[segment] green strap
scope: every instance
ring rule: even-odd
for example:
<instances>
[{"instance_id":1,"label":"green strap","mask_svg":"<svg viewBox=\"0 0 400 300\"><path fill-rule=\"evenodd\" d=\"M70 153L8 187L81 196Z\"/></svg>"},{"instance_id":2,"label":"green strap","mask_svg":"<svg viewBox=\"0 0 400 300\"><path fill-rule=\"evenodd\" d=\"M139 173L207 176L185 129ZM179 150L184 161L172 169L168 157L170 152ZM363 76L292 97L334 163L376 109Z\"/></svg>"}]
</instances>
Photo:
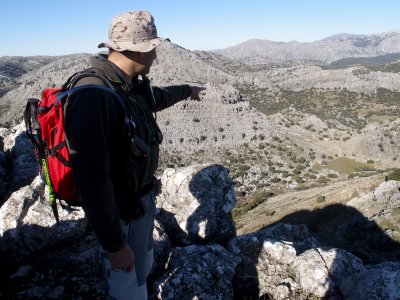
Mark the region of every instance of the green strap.
<instances>
[{"instance_id":1,"label":"green strap","mask_svg":"<svg viewBox=\"0 0 400 300\"><path fill-rule=\"evenodd\" d=\"M59 225L59 218L57 206L56 201L56 197L50 180L50 176L48 167L47 162L45 158L42 158L42 165L44 172L47 186L48 186L50 197L50 204L52 208L55 219L56 219L57 225Z\"/></svg>"}]
</instances>

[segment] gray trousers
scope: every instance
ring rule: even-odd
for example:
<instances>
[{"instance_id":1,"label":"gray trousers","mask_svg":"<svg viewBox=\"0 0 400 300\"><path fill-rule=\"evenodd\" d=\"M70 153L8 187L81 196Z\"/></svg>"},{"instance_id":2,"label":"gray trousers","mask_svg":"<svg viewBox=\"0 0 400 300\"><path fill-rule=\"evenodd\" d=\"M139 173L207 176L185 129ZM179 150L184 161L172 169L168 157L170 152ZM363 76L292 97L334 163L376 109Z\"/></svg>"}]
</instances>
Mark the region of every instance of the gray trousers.
<instances>
[{"instance_id":1,"label":"gray trousers","mask_svg":"<svg viewBox=\"0 0 400 300\"><path fill-rule=\"evenodd\" d=\"M100 247L99 257L109 288L109 298L119 300L143 300L147 299L147 292L146 279L151 270L153 262L153 234L155 211L155 200L153 194L150 193L141 199L147 206L148 210L142 218L136 219L129 222L121 221L121 226L126 236L127 242L131 248L135 256L135 265L133 271L127 272L120 270L111 270L110 263L108 256L108 252Z\"/></svg>"}]
</instances>

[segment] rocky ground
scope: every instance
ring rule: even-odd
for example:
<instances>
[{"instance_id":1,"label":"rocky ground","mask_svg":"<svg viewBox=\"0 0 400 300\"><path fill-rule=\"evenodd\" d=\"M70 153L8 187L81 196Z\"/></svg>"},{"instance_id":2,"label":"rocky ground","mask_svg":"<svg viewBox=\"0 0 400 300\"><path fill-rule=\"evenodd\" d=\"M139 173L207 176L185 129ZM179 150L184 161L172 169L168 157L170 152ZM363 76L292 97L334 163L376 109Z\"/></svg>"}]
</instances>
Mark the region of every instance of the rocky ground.
<instances>
[{"instance_id":1,"label":"rocky ground","mask_svg":"<svg viewBox=\"0 0 400 300\"><path fill-rule=\"evenodd\" d=\"M320 200L318 209L307 210L300 207L310 207L310 202L317 201L311 193L286 195L293 202L287 203L274 197L233 222L230 214L236 202L234 188L227 169L218 165L196 165L178 169L167 169L162 176L163 192L157 199L157 220L153 236L155 240L155 263L149 282L149 299L156 299L303 299L396 299L399 292L399 275L400 231L398 227L400 202L399 182L391 180L378 184L377 177L354 181L359 195L336 184L317 190L326 194L324 201ZM0 246L2 274L0 296L6 299L104 299L107 289L97 263L97 243L83 216L82 209L67 210L59 206L61 225L57 226L47 203L41 180L37 177L31 184L14 192L0 210L0 224L1 242ZM282 216L279 210L284 204L294 208L294 212ZM377 223L383 218L392 224L391 229ZM269 224L256 223L262 219ZM276 213L269 211L271 207L276 209Z\"/></svg>"}]
</instances>

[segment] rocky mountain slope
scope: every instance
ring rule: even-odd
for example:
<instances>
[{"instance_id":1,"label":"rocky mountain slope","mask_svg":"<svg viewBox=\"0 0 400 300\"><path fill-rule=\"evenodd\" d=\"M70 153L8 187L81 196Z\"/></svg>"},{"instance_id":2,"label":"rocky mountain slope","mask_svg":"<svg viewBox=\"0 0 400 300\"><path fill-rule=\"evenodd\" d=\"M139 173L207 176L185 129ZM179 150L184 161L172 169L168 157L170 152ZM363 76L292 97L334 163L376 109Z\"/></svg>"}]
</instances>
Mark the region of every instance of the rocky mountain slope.
<instances>
[{"instance_id":1,"label":"rocky mountain slope","mask_svg":"<svg viewBox=\"0 0 400 300\"><path fill-rule=\"evenodd\" d=\"M399 292L398 279L400 237L399 218L400 182L392 180L383 181L382 176L362 177L301 191L287 193L269 198L233 221L230 215L236 203L235 188L227 168L220 165L206 164L165 170L161 177L163 190L157 199L157 219L154 233L156 262L149 283L149 299L245 299L262 297L272 299L396 299ZM41 179L34 172L35 162L22 126L18 126L5 133L3 129L4 152L12 154L14 171L11 176L15 184L7 197L7 201L0 209L0 264L2 271L0 279L0 297L19 299L101 299L105 297L106 288L96 260L97 243L80 208L58 207L61 225L57 227L47 200L48 194Z\"/></svg>"},{"instance_id":2,"label":"rocky mountain slope","mask_svg":"<svg viewBox=\"0 0 400 300\"><path fill-rule=\"evenodd\" d=\"M296 41L288 42L276 42L265 40L256 39L247 41L235 46L224 49L213 51L235 59L242 59L254 63L268 63L274 61L288 61L313 62L326 63L345 58L354 57L370 57L383 55L391 53L398 53L400 48L400 32L394 31L378 34L367 35L345 34L337 34L315 42L307 43L300 43Z\"/></svg>"},{"instance_id":3,"label":"rocky mountain slope","mask_svg":"<svg viewBox=\"0 0 400 300\"><path fill-rule=\"evenodd\" d=\"M157 199L157 218L154 232L155 262L149 282L149 299L247 299L251 298L286 299L397 299L399 291L399 227L399 182L391 180L384 182L378 177L353 179L347 187L343 182L320 188L273 197L233 222L231 213L236 201L233 182L229 176L229 170L220 165L206 164L166 170L161 177L163 190ZM61 223L57 226L47 201L48 194L40 177L31 172L31 179L9 196L6 203L0 208L0 264L2 271L0 279L0 297L7 299L103 299L106 294L106 287L96 259L97 244L80 208L69 208L58 206ZM16 170L32 170L35 163L31 152L26 149L30 142L22 134L23 127L17 126L4 137L5 150L13 153ZM15 173L15 181L20 182L26 173ZM317 202L319 207L309 211Z\"/></svg>"},{"instance_id":4,"label":"rocky mountain slope","mask_svg":"<svg viewBox=\"0 0 400 300\"><path fill-rule=\"evenodd\" d=\"M4 56L0 58L0 97L7 92L17 87L18 85L17 78L26 73L30 71L38 68L51 62L52 61L57 59L57 57L45 56L24 57Z\"/></svg>"},{"instance_id":5,"label":"rocky mountain slope","mask_svg":"<svg viewBox=\"0 0 400 300\"><path fill-rule=\"evenodd\" d=\"M228 254L218 257L218 246L197 247L198 240L189 239L197 253L210 252L217 261L229 260L234 264L221 265L231 282L219 281L227 287L242 290L254 290L275 299L282 299L281 294L290 299L305 299L312 295L357 298L362 289L351 290L350 283L357 278L360 287L373 284L360 274L373 274L384 281L382 274L394 274L397 265L379 266L389 261L398 262L399 258L390 249L397 249L400 238L398 198L397 192L399 176L400 110L400 62L359 65L327 65L327 62L349 56L378 55L394 51L397 33L389 33L376 37L337 36L324 40L324 47L337 47L340 51L326 50L320 58L324 65L310 65L311 58L294 63L290 57L268 57L261 61L257 53L245 60L234 60L218 53L204 52L192 52L173 44L165 44L158 50L158 57L149 76L155 86L185 83L207 87L200 102L184 101L156 115L164 136L159 176L168 166L171 177L178 167L185 174L193 169L193 164L216 164L228 169L236 204L232 212L239 237L226 248L233 254L249 252L246 246L249 240L258 241L253 246L269 253L257 264L257 255L241 259L254 261L252 270L247 270L250 279L257 270L264 270L250 286L237 287L241 280L232 270L244 267ZM80 54L55 58L37 68L23 69L24 74L12 78L15 87L0 97L0 162L0 195L3 203L13 197L16 206L23 197L34 215L40 204L36 203L38 194L42 199L43 187L35 180L35 162L23 133L22 112L27 98L40 96L41 90L48 86L58 86L70 75L88 65L88 55ZM23 285L24 296L42 292L48 288L41 278L53 277L54 295L69 295L68 285L60 284L64 267L48 275L46 270L34 271L30 270L22 281L31 279L43 287L28 291L27 284ZM305 278L300 271L309 257L324 261L321 265L326 275L321 282L312 276L318 284L312 287L313 282L287 281L286 278ZM79 235L84 237L75 248L90 255L85 249L94 243L94 238L81 221L74 223L83 216L78 214L65 224L78 224ZM87 270L92 278L80 287L80 296L93 292L101 298L105 287L94 283L99 276L94 267ZM359 225L358 235L362 236L363 230L372 233L371 238L358 239L356 244L367 252L359 251L351 245L354 235L342 237L344 230ZM168 295L174 284L166 280L170 271L164 279L156 278L160 299L173 299L174 294ZM178 219L172 224L184 224L193 212L171 212L171 204L165 203L166 217L174 213ZM338 266L332 256L352 263L346 276L333 270ZM12 232L22 232L27 209L20 207L22 212ZM274 235L270 228L282 222L288 224L298 224L287 232L279 226L279 236ZM385 255L374 249L377 241L386 242ZM56 258L47 253L32 264L34 269L44 260ZM173 251L175 257L190 255L191 248ZM51 228L46 222L26 227L26 229ZM268 260L269 255L290 258L289 262ZM275 270L274 274L287 274L272 281L267 270ZM170 267L186 265L186 261L178 262L174 258ZM385 292L388 299L397 294L386 287ZM348 279L347 283L332 276L332 272ZM2 226L3 233L15 223L10 222ZM167 191L174 195L174 185L170 182ZM308 244L298 244L298 240L309 237ZM359 258L343 254L338 248L348 251ZM208 231L204 218L199 228ZM302 288L312 290L312 294L302 294ZM22 271L14 274L18 283ZM275 289L267 282L275 282L279 289ZM339 238L333 242L328 241L333 235ZM285 246L288 241L293 244L293 248ZM188 239L177 241L180 246ZM201 266L203 261L192 258ZM346 56L336 56L341 50ZM230 290L219 291L231 295ZM225 219L226 228L232 228ZM311 264L310 269L320 269ZM7 90L1 83L0 89ZM219 236L214 230L212 236ZM198 288L188 283L194 290Z\"/></svg>"},{"instance_id":6,"label":"rocky mountain slope","mask_svg":"<svg viewBox=\"0 0 400 300\"><path fill-rule=\"evenodd\" d=\"M216 163L228 164L241 192L260 190L313 186L328 175L341 177L349 175L335 170L331 173L315 169L320 163L331 161L335 165L335 159L345 156L356 163L375 162L370 166L376 172L391 166L397 161L399 136L397 119L399 111L398 103L400 84L397 63L381 66L355 66L338 69L329 69L318 66L303 66L272 68L263 68L247 65L216 54L204 52L191 52L174 44L165 44L158 50L158 57L150 75L155 85L187 83L205 86L207 90L203 93L201 102L185 101L157 115L161 128L165 132L163 166L175 166L188 165L194 160L200 163L211 157ZM88 64L88 55L76 55L69 57L62 57L40 68L26 73L18 78L20 86L0 98L1 126L16 125L22 120L22 111L28 97L39 97L43 87L60 85L67 77ZM270 182L272 173L275 182Z\"/></svg>"}]
</instances>

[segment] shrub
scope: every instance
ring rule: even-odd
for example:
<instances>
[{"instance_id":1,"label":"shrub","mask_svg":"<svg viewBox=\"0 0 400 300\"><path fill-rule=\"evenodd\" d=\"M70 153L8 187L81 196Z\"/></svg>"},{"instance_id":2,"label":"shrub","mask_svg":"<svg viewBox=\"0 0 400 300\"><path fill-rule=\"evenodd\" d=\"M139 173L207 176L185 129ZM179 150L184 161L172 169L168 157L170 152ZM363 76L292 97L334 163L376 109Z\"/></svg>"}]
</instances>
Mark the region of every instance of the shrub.
<instances>
[{"instance_id":1,"label":"shrub","mask_svg":"<svg viewBox=\"0 0 400 300\"><path fill-rule=\"evenodd\" d=\"M297 161L299 163L304 163L306 161L305 157L302 156L298 158Z\"/></svg>"},{"instance_id":2,"label":"shrub","mask_svg":"<svg viewBox=\"0 0 400 300\"><path fill-rule=\"evenodd\" d=\"M281 181L282 180L277 177L275 177L270 180L272 183L277 183Z\"/></svg>"},{"instance_id":3,"label":"shrub","mask_svg":"<svg viewBox=\"0 0 400 300\"><path fill-rule=\"evenodd\" d=\"M396 169L394 170L388 175L388 179L391 180L393 180L400 181L400 169Z\"/></svg>"}]
</instances>

